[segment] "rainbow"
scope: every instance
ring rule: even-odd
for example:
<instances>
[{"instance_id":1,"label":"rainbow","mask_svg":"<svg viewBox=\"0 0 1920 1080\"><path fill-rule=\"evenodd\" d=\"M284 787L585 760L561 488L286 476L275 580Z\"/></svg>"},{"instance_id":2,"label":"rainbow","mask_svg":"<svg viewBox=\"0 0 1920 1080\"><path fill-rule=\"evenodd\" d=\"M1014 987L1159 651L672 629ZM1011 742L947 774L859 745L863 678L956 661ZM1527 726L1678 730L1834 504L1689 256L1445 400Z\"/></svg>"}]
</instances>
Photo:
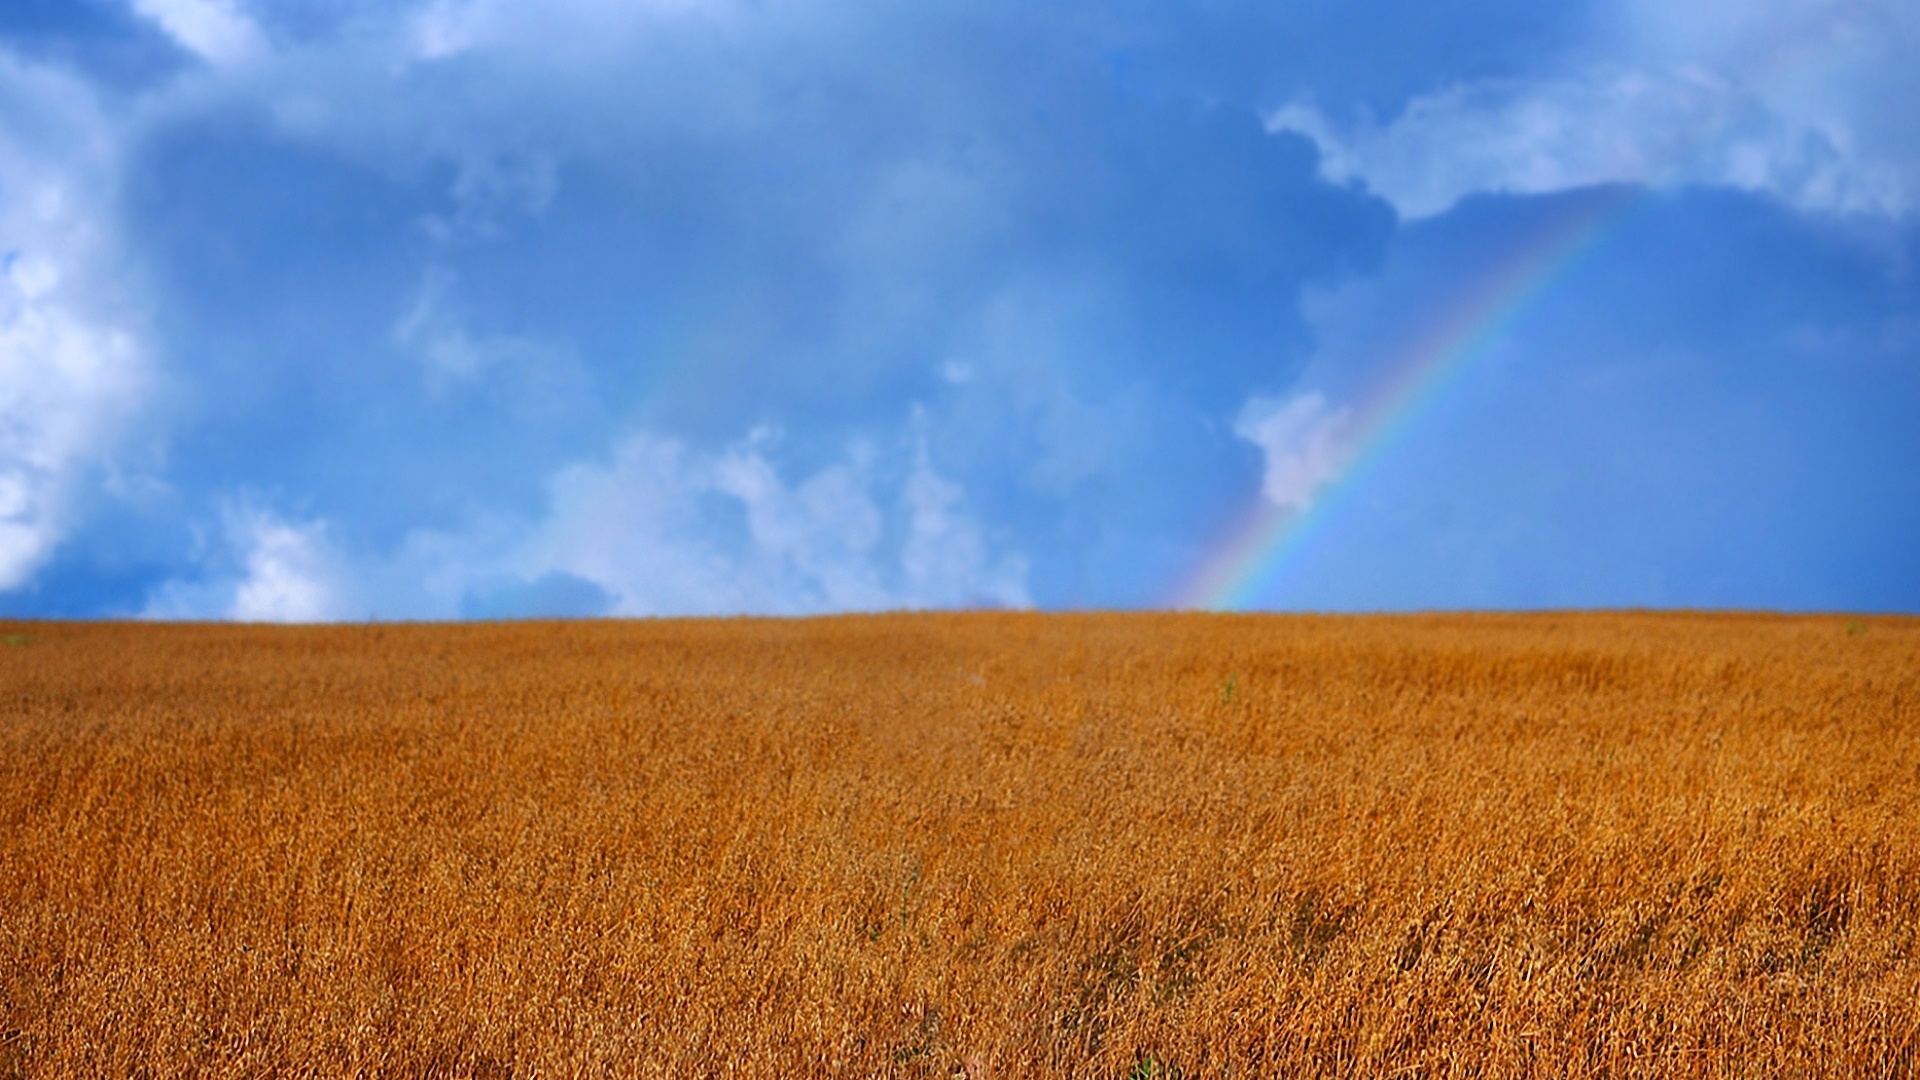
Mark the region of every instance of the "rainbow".
<instances>
[{"instance_id":1,"label":"rainbow","mask_svg":"<svg viewBox=\"0 0 1920 1080\"><path fill-rule=\"evenodd\" d=\"M1439 317L1398 350L1363 400L1350 406L1343 434L1344 455L1331 464L1330 479L1318 497L1304 507L1283 507L1260 495L1214 544L1171 596L1171 606L1184 609L1239 610L1254 606L1266 596L1320 520L1355 486L1351 482L1455 375L1527 314L1539 299L1652 197L1661 184L1607 188L1543 230L1460 293ZM1871 14L1886 6L1885 0L1842 0L1831 7L1813 10L1748 51L1737 65L1749 73L1748 85L1777 85L1803 72ZM1685 177L1690 160L1713 147L1727 132L1714 124L1681 147L1667 163L1667 183Z\"/></svg>"},{"instance_id":2,"label":"rainbow","mask_svg":"<svg viewBox=\"0 0 1920 1080\"><path fill-rule=\"evenodd\" d=\"M1348 449L1334 464L1330 487L1304 508L1282 507L1261 496L1229 529L1172 597L1173 608L1235 611L1254 605L1269 589L1295 551L1365 463L1377 457L1412 417L1494 340L1510 330L1550 288L1579 264L1643 202L1644 196L1625 186L1603 190L1548 225L1446 305L1440 316L1399 349L1363 400L1351 406L1342 442Z\"/></svg>"}]
</instances>

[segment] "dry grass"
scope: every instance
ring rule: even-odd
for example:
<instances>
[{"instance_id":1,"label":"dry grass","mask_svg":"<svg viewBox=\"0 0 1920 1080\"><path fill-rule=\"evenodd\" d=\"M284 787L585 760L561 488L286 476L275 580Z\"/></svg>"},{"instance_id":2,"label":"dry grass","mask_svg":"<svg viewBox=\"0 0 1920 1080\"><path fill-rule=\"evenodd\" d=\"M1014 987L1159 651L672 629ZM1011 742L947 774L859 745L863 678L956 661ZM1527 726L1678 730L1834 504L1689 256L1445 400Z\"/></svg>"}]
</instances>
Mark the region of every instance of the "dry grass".
<instances>
[{"instance_id":1,"label":"dry grass","mask_svg":"<svg viewBox=\"0 0 1920 1080\"><path fill-rule=\"evenodd\" d=\"M1920 621L1633 615L1360 619L971 615L756 621L286 628L0 624L0 1077L475 1076L1914 1076L1920 1054Z\"/></svg>"}]
</instances>

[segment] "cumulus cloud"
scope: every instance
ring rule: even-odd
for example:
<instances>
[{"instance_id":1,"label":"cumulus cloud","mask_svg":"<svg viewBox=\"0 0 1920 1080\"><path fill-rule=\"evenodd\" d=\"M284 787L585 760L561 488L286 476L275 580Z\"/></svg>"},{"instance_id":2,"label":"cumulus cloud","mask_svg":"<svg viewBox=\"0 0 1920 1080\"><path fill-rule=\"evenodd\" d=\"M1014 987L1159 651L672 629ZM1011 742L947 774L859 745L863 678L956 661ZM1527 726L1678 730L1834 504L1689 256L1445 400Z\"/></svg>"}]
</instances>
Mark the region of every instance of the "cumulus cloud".
<instances>
[{"instance_id":1,"label":"cumulus cloud","mask_svg":"<svg viewBox=\"0 0 1920 1080\"><path fill-rule=\"evenodd\" d=\"M1920 143L1892 103L1920 92L1910 56L1920 41L1920 18L1889 5L1794 3L1703 5L1627 4L1612 46L1588 66L1543 76L1490 78L1448 85L1414 98L1385 122L1366 111L1333 116L1307 99L1294 100L1268 114L1269 128L1307 136L1320 149L1322 174L1336 182L1359 182L1391 201L1405 218L1429 218L1472 193L1539 194L1604 183L1709 184L1767 193L1811 212L1903 216L1920 207Z\"/></svg>"},{"instance_id":2,"label":"cumulus cloud","mask_svg":"<svg viewBox=\"0 0 1920 1080\"><path fill-rule=\"evenodd\" d=\"M303 622L321 621L337 614L341 603L329 581L331 557L326 545L324 524L318 522L299 524L284 522L261 513L242 518L238 528L245 551L245 575L236 585L226 616L240 621Z\"/></svg>"},{"instance_id":3,"label":"cumulus cloud","mask_svg":"<svg viewBox=\"0 0 1920 1080\"><path fill-rule=\"evenodd\" d=\"M1424 218L1447 211L1463 196L1475 193L1539 194L1607 183L1670 180L1690 163L1706 133L1721 129L1743 105L1734 89L1700 72L1661 76L1632 73L1548 82L1506 80L1460 85L1414 99L1388 124L1363 115L1350 124L1337 124L1308 103L1293 102L1268 116L1271 129L1306 135L1320 147L1322 174L1337 183L1361 182L1393 203L1404 218Z\"/></svg>"},{"instance_id":4,"label":"cumulus cloud","mask_svg":"<svg viewBox=\"0 0 1920 1080\"><path fill-rule=\"evenodd\" d=\"M1323 395L1309 391L1284 398L1254 397L1247 402L1236 422L1235 434L1260 448L1266 461L1261 494L1279 509L1304 511L1323 487L1338 476L1350 457L1354 433L1350 408L1331 406Z\"/></svg>"},{"instance_id":5,"label":"cumulus cloud","mask_svg":"<svg viewBox=\"0 0 1920 1080\"><path fill-rule=\"evenodd\" d=\"M0 281L0 406L0 590L20 585L60 539L68 525L76 486L87 469L101 464L114 437L114 421L137 401L142 368L140 351L131 334L87 321L52 296L61 283L52 263L15 256Z\"/></svg>"},{"instance_id":6,"label":"cumulus cloud","mask_svg":"<svg viewBox=\"0 0 1920 1080\"><path fill-rule=\"evenodd\" d=\"M349 567L330 542L328 525L322 520L292 521L258 506L238 502L223 509L220 539L207 554L207 564L226 569L193 579L167 582L150 598L144 616L159 619L228 619L246 622L321 622L358 614Z\"/></svg>"},{"instance_id":7,"label":"cumulus cloud","mask_svg":"<svg viewBox=\"0 0 1920 1080\"><path fill-rule=\"evenodd\" d=\"M150 380L147 359L117 279L109 208L117 162L107 127L85 87L57 72L24 64L0 51L0 591L21 586L64 536L76 515L88 477L110 472L128 422L144 403Z\"/></svg>"},{"instance_id":8,"label":"cumulus cloud","mask_svg":"<svg viewBox=\"0 0 1920 1080\"><path fill-rule=\"evenodd\" d=\"M183 48L215 66L229 67L261 58L267 51L266 41L256 24L231 0L133 0L133 8L159 26Z\"/></svg>"},{"instance_id":9,"label":"cumulus cloud","mask_svg":"<svg viewBox=\"0 0 1920 1080\"><path fill-rule=\"evenodd\" d=\"M718 454L700 454L675 441L642 434L624 439L608 462L574 464L553 477L551 512L509 561L528 582L556 572L592 583L611 596L613 610L630 614L713 614L755 611L786 613L975 605L1026 606L1025 563L1016 555L994 553L985 528L967 512L962 488L937 474L921 446L905 476L889 485L870 454L859 451L792 484L782 478L769 454L774 435L763 432Z\"/></svg>"},{"instance_id":10,"label":"cumulus cloud","mask_svg":"<svg viewBox=\"0 0 1920 1080\"><path fill-rule=\"evenodd\" d=\"M968 508L964 489L936 471L921 445L902 471L861 448L792 481L778 467L776 433L761 431L719 451L701 451L649 433L629 434L604 460L575 462L551 476L546 511L533 520L483 519L462 532L417 530L392 552L343 550L325 520L288 518L243 501L225 507L217 537L198 560L205 571L164 583L150 595L144 614L154 618L229 618L247 621L311 621L353 618L613 614L639 616L1030 606L1024 559L1002 549Z\"/></svg>"},{"instance_id":11,"label":"cumulus cloud","mask_svg":"<svg viewBox=\"0 0 1920 1080\"><path fill-rule=\"evenodd\" d=\"M922 445L906 482L903 503L909 515L907 536L900 555L899 594L911 608L987 605L1001 607L1030 606L1024 582L1026 571L1024 560L1016 557L995 557L989 550L983 527L966 512L964 489L933 471Z\"/></svg>"},{"instance_id":12,"label":"cumulus cloud","mask_svg":"<svg viewBox=\"0 0 1920 1080\"><path fill-rule=\"evenodd\" d=\"M455 0L434 0L417 10L411 20L410 33L416 57L426 61L442 60L466 52L481 40L485 28L474 3Z\"/></svg>"}]
</instances>

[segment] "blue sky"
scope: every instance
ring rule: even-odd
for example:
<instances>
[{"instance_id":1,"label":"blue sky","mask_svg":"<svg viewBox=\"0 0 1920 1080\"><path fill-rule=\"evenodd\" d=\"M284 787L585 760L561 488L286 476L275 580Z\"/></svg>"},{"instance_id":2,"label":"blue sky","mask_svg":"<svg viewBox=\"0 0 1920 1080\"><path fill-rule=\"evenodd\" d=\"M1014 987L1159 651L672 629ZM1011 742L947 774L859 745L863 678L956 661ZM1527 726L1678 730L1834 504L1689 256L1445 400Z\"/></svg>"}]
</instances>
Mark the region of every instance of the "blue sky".
<instances>
[{"instance_id":1,"label":"blue sky","mask_svg":"<svg viewBox=\"0 0 1920 1080\"><path fill-rule=\"evenodd\" d=\"M1920 612L1920 65L1920 7L1872 0L1244 3L693 0L11 0L0 22L0 615L277 620L809 612L936 607L1142 608L1227 601L1191 584L1207 565L1247 582L1235 605L1320 610L1669 606ZM1472 330L1421 368L1420 393L1372 413L1431 326ZM1264 513L1290 538L1228 559L1236 523ZM1544 236L1603 205L1572 255L1547 259Z\"/></svg>"}]
</instances>

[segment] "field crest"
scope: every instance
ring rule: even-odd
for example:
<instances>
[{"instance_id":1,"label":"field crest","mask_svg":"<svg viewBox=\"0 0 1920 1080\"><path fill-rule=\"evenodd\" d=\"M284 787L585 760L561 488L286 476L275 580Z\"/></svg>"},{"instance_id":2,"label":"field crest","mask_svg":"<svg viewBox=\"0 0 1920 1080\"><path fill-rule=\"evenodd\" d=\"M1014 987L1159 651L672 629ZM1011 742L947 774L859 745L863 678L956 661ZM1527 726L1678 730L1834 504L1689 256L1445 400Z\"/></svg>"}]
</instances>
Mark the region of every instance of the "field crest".
<instances>
[{"instance_id":1,"label":"field crest","mask_svg":"<svg viewBox=\"0 0 1920 1080\"><path fill-rule=\"evenodd\" d=\"M970 614L747 620L289 628L37 623L0 624L0 1076L1089 1076L1913 1076L1920 981L1920 621L1892 618L1610 614L1367 618Z\"/></svg>"}]
</instances>

